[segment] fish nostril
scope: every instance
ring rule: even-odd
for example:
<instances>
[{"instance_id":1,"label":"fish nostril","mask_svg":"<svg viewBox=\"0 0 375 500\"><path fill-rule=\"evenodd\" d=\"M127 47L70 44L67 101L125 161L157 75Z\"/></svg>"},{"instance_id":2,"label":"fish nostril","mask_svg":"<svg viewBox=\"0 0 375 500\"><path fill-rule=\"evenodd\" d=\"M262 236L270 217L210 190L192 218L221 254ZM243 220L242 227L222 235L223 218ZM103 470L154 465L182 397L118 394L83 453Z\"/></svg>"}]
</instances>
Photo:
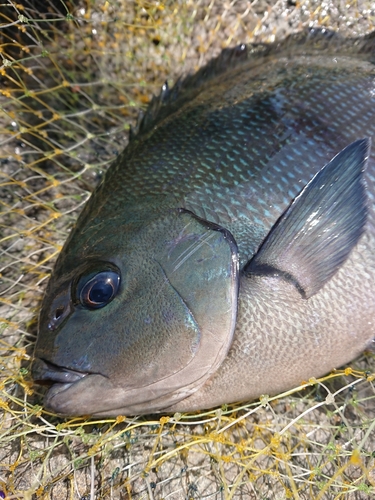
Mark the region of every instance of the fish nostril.
<instances>
[{"instance_id":1,"label":"fish nostril","mask_svg":"<svg viewBox=\"0 0 375 500\"><path fill-rule=\"evenodd\" d=\"M54 330L55 330L69 311L69 306L63 305L59 305L55 308L54 313L50 314L52 316L50 321L48 324L48 329L53 331Z\"/></svg>"},{"instance_id":2,"label":"fish nostril","mask_svg":"<svg viewBox=\"0 0 375 500\"><path fill-rule=\"evenodd\" d=\"M65 308L64 306L60 306L56 309L54 319L57 320L61 317L64 312Z\"/></svg>"}]
</instances>

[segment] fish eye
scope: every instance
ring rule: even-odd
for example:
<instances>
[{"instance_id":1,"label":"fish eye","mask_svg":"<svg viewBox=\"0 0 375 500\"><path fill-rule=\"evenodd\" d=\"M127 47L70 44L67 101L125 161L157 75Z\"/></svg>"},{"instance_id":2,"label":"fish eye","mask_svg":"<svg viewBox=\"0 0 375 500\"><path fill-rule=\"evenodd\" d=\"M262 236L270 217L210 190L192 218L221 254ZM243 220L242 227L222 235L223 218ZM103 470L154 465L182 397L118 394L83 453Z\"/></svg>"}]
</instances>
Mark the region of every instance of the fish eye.
<instances>
[{"instance_id":1,"label":"fish eye","mask_svg":"<svg viewBox=\"0 0 375 500\"><path fill-rule=\"evenodd\" d=\"M120 282L120 278L119 274L113 271L103 271L96 274L87 281L83 282L81 286L79 286L78 295L79 302L85 307L91 309L97 309L106 306L117 294Z\"/></svg>"}]
</instances>

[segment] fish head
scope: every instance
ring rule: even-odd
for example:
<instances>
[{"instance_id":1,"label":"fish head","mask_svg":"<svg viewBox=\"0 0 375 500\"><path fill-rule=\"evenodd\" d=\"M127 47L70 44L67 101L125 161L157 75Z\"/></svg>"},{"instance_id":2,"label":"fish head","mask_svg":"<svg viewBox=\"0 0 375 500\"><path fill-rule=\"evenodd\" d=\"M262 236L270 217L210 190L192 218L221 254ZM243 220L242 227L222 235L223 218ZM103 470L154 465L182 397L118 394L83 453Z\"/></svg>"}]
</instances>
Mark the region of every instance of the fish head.
<instances>
[{"instance_id":1,"label":"fish head","mask_svg":"<svg viewBox=\"0 0 375 500\"><path fill-rule=\"evenodd\" d=\"M138 209L133 217L129 208L127 222L121 225L119 216L111 219L96 217L86 227L77 226L62 252L49 283L41 311L33 372L35 381L53 383L45 399L45 406L62 415L108 415L148 413L164 409L196 391L224 360L232 340L237 313L238 275L237 247L230 233L215 225L202 220L184 209L169 209L163 214Z\"/></svg>"}]
</instances>

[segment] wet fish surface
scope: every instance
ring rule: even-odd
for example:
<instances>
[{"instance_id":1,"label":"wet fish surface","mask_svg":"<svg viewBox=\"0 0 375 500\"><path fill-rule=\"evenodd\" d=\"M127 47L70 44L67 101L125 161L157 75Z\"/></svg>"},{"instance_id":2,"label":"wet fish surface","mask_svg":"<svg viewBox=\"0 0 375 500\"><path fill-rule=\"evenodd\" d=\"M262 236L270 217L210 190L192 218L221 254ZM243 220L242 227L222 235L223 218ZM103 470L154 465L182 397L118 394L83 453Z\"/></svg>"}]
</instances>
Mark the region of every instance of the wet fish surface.
<instances>
[{"instance_id":1,"label":"wet fish surface","mask_svg":"<svg viewBox=\"0 0 375 500\"><path fill-rule=\"evenodd\" d=\"M85 206L56 263L41 309L33 372L34 381L53 384L45 398L46 407L62 415L114 415L197 410L283 391L348 363L373 343L375 308L375 159L370 146L375 134L375 35L349 40L329 31L312 30L291 36L280 43L243 46L227 50L201 70L170 88L165 84L159 98L154 98L122 154L118 156Z\"/></svg>"}]
</instances>

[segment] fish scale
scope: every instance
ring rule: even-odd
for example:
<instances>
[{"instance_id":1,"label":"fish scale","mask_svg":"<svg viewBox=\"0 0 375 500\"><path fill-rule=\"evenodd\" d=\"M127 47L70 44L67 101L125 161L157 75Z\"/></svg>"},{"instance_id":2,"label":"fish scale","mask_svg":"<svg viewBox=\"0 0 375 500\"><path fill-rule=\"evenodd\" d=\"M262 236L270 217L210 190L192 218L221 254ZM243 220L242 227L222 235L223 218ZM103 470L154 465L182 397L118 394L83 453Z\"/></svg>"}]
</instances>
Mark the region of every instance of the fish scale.
<instances>
[{"instance_id":1,"label":"fish scale","mask_svg":"<svg viewBox=\"0 0 375 500\"><path fill-rule=\"evenodd\" d=\"M154 98L122 154L118 156L85 206L58 259L48 285L41 312L33 372L34 380L53 384L46 396L46 406L63 415L109 415L196 410L282 391L350 361L372 343L374 336L375 298L373 293L375 278L375 160L370 144L375 135L375 35L349 40L323 30L309 30L278 43L228 49L196 74L179 81L171 90L165 85L159 98Z\"/></svg>"}]
</instances>

